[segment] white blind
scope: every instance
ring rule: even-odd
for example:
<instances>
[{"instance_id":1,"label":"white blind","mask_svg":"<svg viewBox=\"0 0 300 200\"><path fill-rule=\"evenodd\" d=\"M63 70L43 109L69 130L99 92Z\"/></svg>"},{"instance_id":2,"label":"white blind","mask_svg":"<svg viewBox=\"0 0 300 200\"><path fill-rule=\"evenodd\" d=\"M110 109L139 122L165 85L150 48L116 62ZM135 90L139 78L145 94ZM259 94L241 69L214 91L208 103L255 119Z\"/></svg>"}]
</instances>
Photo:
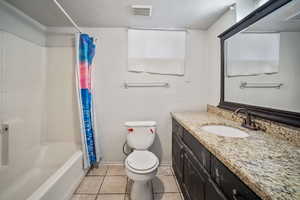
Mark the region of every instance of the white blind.
<instances>
[{"instance_id":1,"label":"white blind","mask_svg":"<svg viewBox=\"0 0 300 200\"><path fill-rule=\"evenodd\" d=\"M242 33L235 36L226 41L226 62L227 74L228 76L253 75L273 73L279 72L279 64L280 42L280 34L276 33Z\"/></svg>"},{"instance_id":2,"label":"white blind","mask_svg":"<svg viewBox=\"0 0 300 200\"><path fill-rule=\"evenodd\" d=\"M140 30L128 29L128 70L131 71L163 74L184 75L184 69L186 38L186 31L172 31Z\"/></svg>"}]
</instances>

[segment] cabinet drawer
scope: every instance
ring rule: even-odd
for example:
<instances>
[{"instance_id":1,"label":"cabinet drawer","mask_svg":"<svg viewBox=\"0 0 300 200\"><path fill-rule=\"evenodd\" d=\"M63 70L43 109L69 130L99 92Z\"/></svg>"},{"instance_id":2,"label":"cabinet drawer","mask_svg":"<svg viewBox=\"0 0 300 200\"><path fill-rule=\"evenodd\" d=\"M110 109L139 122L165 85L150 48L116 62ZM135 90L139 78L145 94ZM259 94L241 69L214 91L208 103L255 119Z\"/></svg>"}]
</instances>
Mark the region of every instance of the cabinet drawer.
<instances>
[{"instance_id":1,"label":"cabinet drawer","mask_svg":"<svg viewBox=\"0 0 300 200\"><path fill-rule=\"evenodd\" d=\"M234 174L223 164L216 158L212 156L211 164L212 168L211 169L211 175L214 180L221 190L229 200L260 200L260 198L246 185Z\"/></svg>"},{"instance_id":2,"label":"cabinet drawer","mask_svg":"<svg viewBox=\"0 0 300 200\"><path fill-rule=\"evenodd\" d=\"M198 140L184 129L183 140L186 145L190 148L199 161L204 167L207 171L209 174L210 172L210 159L211 155L209 151L207 151L205 147L201 144L200 144Z\"/></svg>"},{"instance_id":3,"label":"cabinet drawer","mask_svg":"<svg viewBox=\"0 0 300 200\"><path fill-rule=\"evenodd\" d=\"M180 138L182 138L183 132L183 127L174 119L172 119L172 133L175 134Z\"/></svg>"}]
</instances>

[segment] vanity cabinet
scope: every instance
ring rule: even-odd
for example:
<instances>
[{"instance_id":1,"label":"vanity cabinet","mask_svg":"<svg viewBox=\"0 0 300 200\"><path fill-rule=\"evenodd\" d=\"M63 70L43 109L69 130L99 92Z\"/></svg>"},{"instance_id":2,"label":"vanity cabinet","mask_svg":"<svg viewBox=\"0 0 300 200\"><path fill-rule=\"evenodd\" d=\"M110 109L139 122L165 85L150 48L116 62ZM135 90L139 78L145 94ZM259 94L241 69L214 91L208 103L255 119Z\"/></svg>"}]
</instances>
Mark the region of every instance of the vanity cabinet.
<instances>
[{"instance_id":1,"label":"vanity cabinet","mask_svg":"<svg viewBox=\"0 0 300 200\"><path fill-rule=\"evenodd\" d=\"M173 120L172 128L172 165L174 172L183 194L186 200L260 200L260 198L250 189L233 173L213 155L201 144L199 143L197 139L180 125L177 121Z\"/></svg>"},{"instance_id":2,"label":"vanity cabinet","mask_svg":"<svg viewBox=\"0 0 300 200\"><path fill-rule=\"evenodd\" d=\"M184 160L183 171L183 180L182 182L184 194L187 198L185 199L191 200L195 199L200 200L204 200L205 198L205 188L208 177L203 167L197 160L194 156L189 149L185 148L183 162Z\"/></svg>"},{"instance_id":3,"label":"vanity cabinet","mask_svg":"<svg viewBox=\"0 0 300 200\"><path fill-rule=\"evenodd\" d=\"M201 164L201 166L203 166L206 171L206 172L210 173L210 158L211 156L209 151L201 144L190 134L184 129L183 132L185 132L182 137L183 143L187 145L189 150L190 148L193 153L193 154Z\"/></svg>"},{"instance_id":4,"label":"vanity cabinet","mask_svg":"<svg viewBox=\"0 0 300 200\"><path fill-rule=\"evenodd\" d=\"M214 183L210 178L206 184L205 195L205 199L208 200L227 200L227 199L215 183Z\"/></svg>"},{"instance_id":5,"label":"vanity cabinet","mask_svg":"<svg viewBox=\"0 0 300 200\"><path fill-rule=\"evenodd\" d=\"M172 138L172 167L178 181L178 182L182 182L183 174L183 157L184 159L183 150L183 145L178 138L174 135Z\"/></svg>"},{"instance_id":6,"label":"vanity cabinet","mask_svg":"<svg viewBox=\"0 0 300 200\"><path fill-rule=\"evenodd\" d=\"M216 158L212 157L211 161L212 165L212 171L211 175L213 179L216 183L222 190L227 197L231 200L259 200L260 198L251 190L234 174L223 164Z\"/></svg>"}]
</instances>

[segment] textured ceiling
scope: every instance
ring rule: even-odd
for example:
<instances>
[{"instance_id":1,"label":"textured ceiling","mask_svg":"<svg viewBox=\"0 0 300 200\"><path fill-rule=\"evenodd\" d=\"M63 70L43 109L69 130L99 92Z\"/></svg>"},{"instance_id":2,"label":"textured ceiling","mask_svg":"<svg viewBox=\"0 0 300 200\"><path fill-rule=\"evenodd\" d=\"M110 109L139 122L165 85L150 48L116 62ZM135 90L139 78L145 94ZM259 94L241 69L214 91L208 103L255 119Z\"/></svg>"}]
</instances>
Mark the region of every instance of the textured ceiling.
<instances>
[{"instance_id":1,"label":"textured ceiling","mask_svg":"<svg viewBox=\"0 0 300 200\"><path fill-rule=\"evenodd\" d=\"M151 28L191 28L206 29L224 13L228 7L238 0L58 0L76 22L79 26L92 27L125 27L129 26ZM70 26L70 24L60 12L54 4L52 0L5 0L42 24L48 26ZM134 4L143 5L152 5L153 7L152 17L134 16L131 13L130 6Z\"/></svg>"}]
</instances>

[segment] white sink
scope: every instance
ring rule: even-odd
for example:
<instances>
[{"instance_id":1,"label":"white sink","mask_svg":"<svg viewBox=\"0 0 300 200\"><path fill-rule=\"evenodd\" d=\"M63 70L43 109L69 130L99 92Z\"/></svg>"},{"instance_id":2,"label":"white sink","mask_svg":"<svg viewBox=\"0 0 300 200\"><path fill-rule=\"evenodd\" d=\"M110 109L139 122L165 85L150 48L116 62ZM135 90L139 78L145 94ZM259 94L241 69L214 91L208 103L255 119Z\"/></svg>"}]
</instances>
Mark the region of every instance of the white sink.
<instances>
[{"instance_id":1,"label":"white sink","mask_svg":"<svg viewBox=\"0 0 300 200\"><path fill-rule=\"evenodd\" d=\"M246 132L237 128L235 128L223 125L204 125L206 126L202 126L201 129L209 133L214 134L220 136L236 138L244 138L249 136Z\"/></svg>"}]
</instances>

